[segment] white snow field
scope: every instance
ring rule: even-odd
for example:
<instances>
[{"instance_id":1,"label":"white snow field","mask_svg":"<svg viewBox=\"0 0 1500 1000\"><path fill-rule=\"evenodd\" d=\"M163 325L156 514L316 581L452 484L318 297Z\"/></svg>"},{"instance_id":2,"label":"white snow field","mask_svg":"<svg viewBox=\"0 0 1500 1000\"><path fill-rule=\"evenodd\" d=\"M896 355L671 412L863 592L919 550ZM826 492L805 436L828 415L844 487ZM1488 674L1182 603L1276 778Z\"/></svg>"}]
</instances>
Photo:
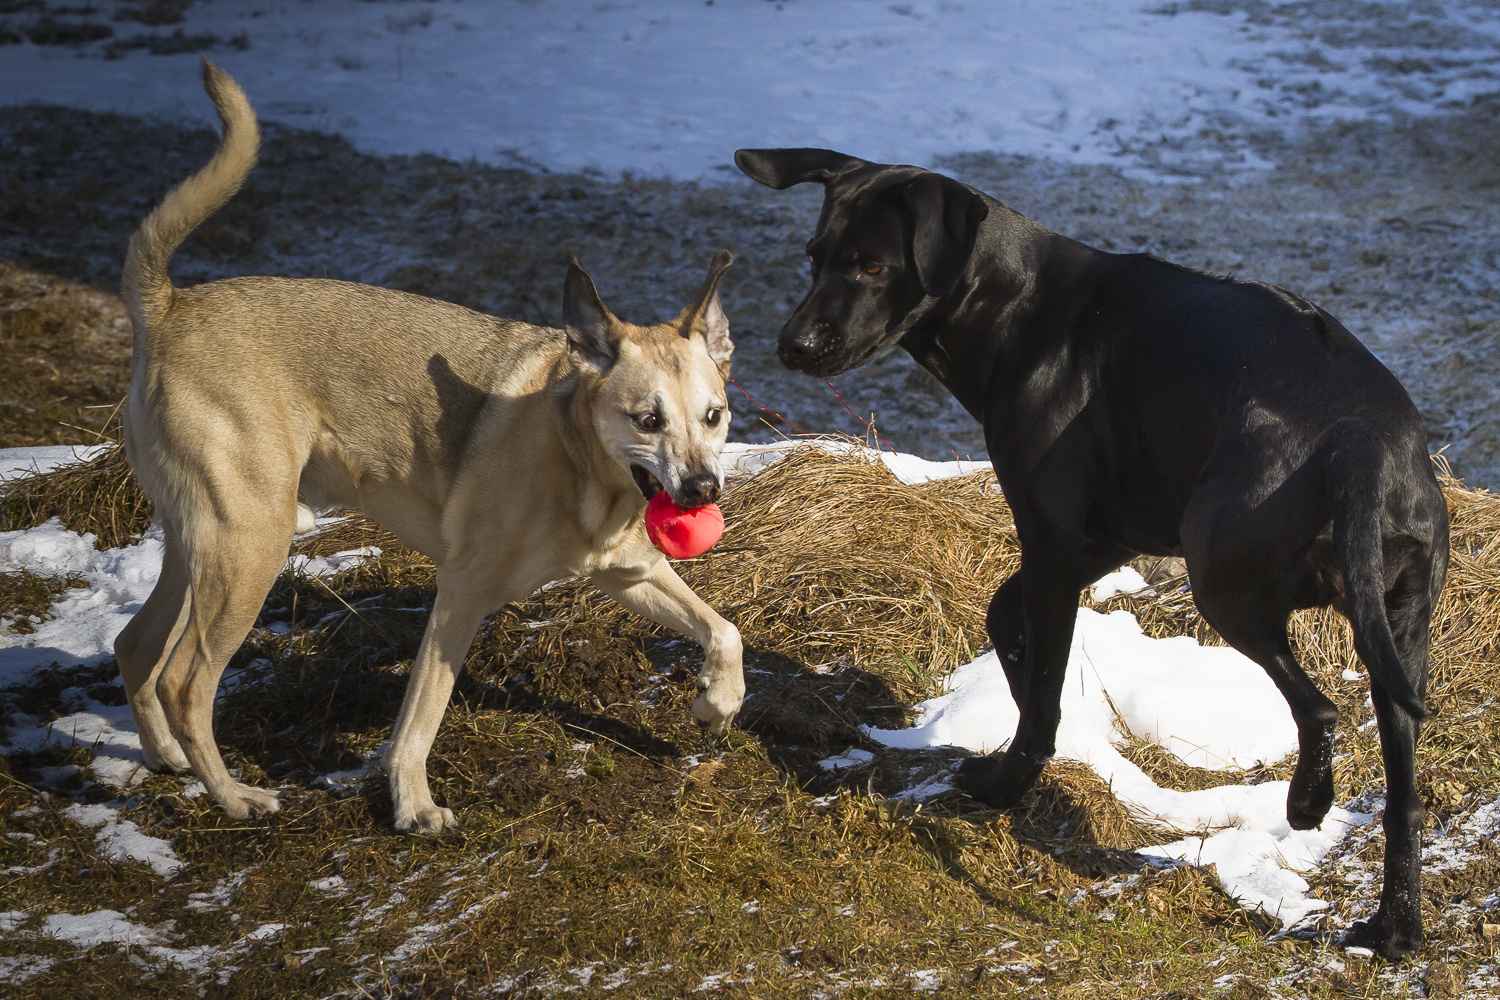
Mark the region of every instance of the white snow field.
<instances>
[{"instance_id":1,"label":"white snow field","mask_svg":"<svg viewBox=\"0 0 1500 1000\"><path fill-rule=\"evenodd\" d=\"M1259 906L1289 926L1325 904L1307 896L1308 884L1298 873L1311 870L1351 827L1370 822L1373 814L1335 808L1318 831L1292 831L1285 821L1286 782L1226 786L1193 793L1161 788L1114 748L1126 736L1117 723L1197 767L1242 769L1279 760L1296 749L1296 733L1284 701L1261 669L1233 649L1200 646L1193 638L1150 639L1127 610L1104 614L1082 607L1077 622L1057 746L1059 755L1085 762L1107 780L1121 800L1189 835L1176 842L1145 849L1145 853L1196 863L1215 863L1226 889L1249 906ZM22 683L36 670L56 662L92 664L108 659L115 637L148 595L161 568L161 540L154 530L136 545L98 552L90 535L77 535L54 523L0 534L0 566L47 575L75 574L86 582L53 605L54 617L26 636L0 628L0 686ZM1013 734L1019 714L993 652L951 673L944 693L922 704L913 727L902 730L866 729L868 736L890 747L907 748L953 745L984 753L1004 745ZM73 688L72 713L45 725L30 717L13 716L2 740L13 748L79 744L95 751L86 779L124 792L146 778L140 746L128 706L106 706ZM75 818L115 855L145 861L165 876L180 865L167 842L140 834L131 822L119 820L115 805L81 807ZM914 456L882 452L879 457L907 484L977 472L971 462L929 462ZM740 474L752 474L785 454L789 446L729 445L725 464ZM343 553L314 564L288 561L296 571L330 574L379 550ZM1100 582L1097 593L1141 589L1139 575L1117 573ZM830 770L859 764L867 752L855 750L823 763ZM952 787L939 780L907 794L919 800ZM840 440L824 445L845 452L858 448ZM13 455L0 450L0 467Z\"/></svg>"},{"instance_id":2,"label":"white snow field","mask_svg":"<svg viewBox=\"0 0 1500 1000\"><path fill-rule=\"evenodd\" d=\"M837 0L625 2L439 0L377 5L359 0L214 0L190 6L180 27L188 37L210 34L224 42L204 52L240 80L266 119L343 134L364 150L380 153L434 152L459 159L688 178L732 174L731 152L741 146L830 146L878 160L930 164L940 156L988 150L1143 170L1135 155L1148 148L1191 142L1164 160L1158 147L1150 171L1259 165L1264 162L1233 136L1294 126L1304 119L1428 114L1496 89L1500 26L1489 4L1470 0L1357 3L1333 0L1281 13L1264 4L1169 2L1162 0L1013 0L1004 4L942 0ZM130 47L105 60L101 43L83 50L25 44L0 47L0 103L43 101L87 108L203 120L196 54L155 55Z\"/></svg>"}]
</instances>

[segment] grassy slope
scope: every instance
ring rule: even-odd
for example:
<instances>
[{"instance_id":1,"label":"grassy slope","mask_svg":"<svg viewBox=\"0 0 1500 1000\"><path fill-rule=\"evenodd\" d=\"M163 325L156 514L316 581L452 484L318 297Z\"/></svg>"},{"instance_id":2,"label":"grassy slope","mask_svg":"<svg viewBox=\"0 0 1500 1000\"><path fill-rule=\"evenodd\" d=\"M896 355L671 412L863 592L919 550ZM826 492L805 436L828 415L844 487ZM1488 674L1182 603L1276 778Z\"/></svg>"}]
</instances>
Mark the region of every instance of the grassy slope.
<instances>
[{"instance_id":1,"label":"grassy slope","mask_svg":"<svg viewBox=\"0 0 1500 1000\"><path fill-rule=\"evenodd\" d=\"M722 553L689 569L696 583L752 637L751 701L727 745L705 748L687 713L697 653L565 588L491 621L433 752L436 792L464 815L464 831L436 842L393 835L381 783L347 800L308 786L313 775L358 765L387 734L430 597L430 568L388 543L381 562L323 584L282 580L261 619L291 631L256 630L240 657L267 677L224 700L219 741L246 779L286 784L290 807L273 823L235 827L175 778L151 778L132 797L128 817L171 842L189 867L167 884L141 865L103 860L90 834L56 813L70 801L111 797L49 768L88 762L86 749L0 759L0 907L33 915L0 941L0 959L51 956L57 964L26 981L30 996L180 995L188 980L209 995L472 995L505 987L546 993L588 980L579 995L676 996L718 974L723 993L751 996L903 993L933 968L950 994L1075 996L1455 995L1464 975L1493 965L1485 902L1500 886L1496 851L1427 881L1429 949L1398 970L1344 957L1330 945L1333 926L1369 905L1379 834L1332 860L1316 886L1337 919L1294 940L1271 940L1198 869L1153 872L1127 851L1150 832L1079 769L1058 764L1026 809L1000 816L947 799L917 811L884 798L946 767L950 755L881 752L872 766L830 777L814 762L860 741L859 723L890 725L979 644L984 594L1015 557L1003 505L936 489L918 507L924 525L952 522L955 534L927 565L846 529L870 519L824 495L763 524L765 550ZM606 264L596 272L612 306L638 319L675 306L719 244L740 253L727 301L736 322L740 379L809 427L845 427L838 404L779 382L767 337L802 287L799 250L816 197L635 180L614 184L418 159L364 157L332 137L272 130L263 163L246 190L178 255L180 283L251 271L368 279L535 321L555 320L561 261L569 251ZM128 332L113 286L130 226L211 147L209 133L58 109L6 109L0 119L0 250L33 269L0 266L0 445L96 440L124 389ZM1054 227L1108 247L1152 249L1189 263L1230 258L1229 269L1310 290L1356 321L1389 302L1446 288L1423 261L1454 253L1448 232L1419 227L1346 237L1355 215L1386 221L1436 202L1423 184L1494 184L1470 148L1494 110L1476 106L1457 139L1423 123L1409 141L1352 127L1327 139L1345 159L1368 157L1367 201L1394 205L1327 221L1303 203L1319 196L1317 149L1270 179L1186 188L1167 200L1119 176L996 160L955 166ZM1500 711L1494 705L1499 548L1492 500L1452 492L1462 511L1431 696L1437 713L1420 760L1433 833L1500 791ZM1352 656L1346 628L1330 614L1298 617L1299 652L1343 712L1338 764L1341 793L1381 787L1364 686L1340 679ZM116 908L182 947L227 946L209 974L188 971L147 948L104 945L87 954L33 937L45 914ZM148 511L118 478L88 473L46 503L6 504L4 528L62 511L122 542ZM47 719L67 711L72 687L118 701L109 668L56 671L8 697L13 708ZM928 384L881 361L867 391L901 390L904 447L954 415ZM1152 633L1212 637L1187 603L1125 601ZM0 577L0 615L33 614L67 582ZM1224 780L1132 743L1131 756L1162 783L1190 789ZM1242 209L1262 184L1279 185L1277 213L1297 221L1292 240ZM826 536L829 573L800 576L787 554ZM845 497L895 488L858 477L838 481ZM1422 310L1445 316L1469 300L1441 295ZM1488 319L1456 316L1453 329L1486 336ZM242 945L246 930L276 922L286 930ZM336 874L346 881L342 896L308 886ZM370 530L354 527L328 545L358 544ZM190 896L208 893L223 901L201 910Z\"/></svg>"},{"instance_id":2,"label":"grassy slope","mask_svg":"<svg viewBox=\"0 0 1500 1000\"><path fill-rule=\"evenodd\" d=\"M379 778L348 799L309 786L316 775L359 766L387 735L430 600L431 565L359 521L305 546L319 553L377 541L383 559L325 583L282 578L237 662L250 678L222 702L218 738L244 779L286 787L289 809L271 823L232 824L177 778L153 777L135 791L125 814L153 835L168 838L189 868L167 884L140 864L102 860L90 835L55 812L72 795L90 802L110 795L40 768L86 762L87 750L10 755L0 780L0 895L32 920L0 941L0 956L52 956L58 962L26 983L32 996L74 996L81 982L105 995L178 995L187 983L232 997L315 994L472 996L494 987L591 995L677 996L713 977L728 996L806 996L845 985L851 997L904 991L932 976L960 995L1147 996L1377 995L1407 992L1418 978L1434 990L1489 961L1481 903L1500 886L1500 869L1489 858L1429 881L1429 950L1400 970L1340 956L1333 923L1291 939L1267 940L1265 920L1236 908L1206 869L1153 870L1127 849L1161 836L1124 810L1087 770L1058 761L1025 809L998 815L949 796L918 810L885 797L945 767L952 754L883 752L860 739L858 723L890 724L980 642L973 608L949 608L952 632L931 628L945 575L979 594L1014 563L1008 513L983 478L902 488L877 467L806 454L731 492L724 552L684 567L697 588L740 622L754 650L743 723L723 745L706 747L688 712L699 651L616 611L578 585L560 587L490 619L431 755L435 793L463 816L463 830L435 841L392 834L388 796ZM1432 700L1440 713L1423 744L1422 768L1435 822L1456 817L1500 788L1492 747L1500 714L1487 704L1493 668L1439 653ZM1360 686L1339 682L1348 638L1340 622L1301 619L1302 657L1341 703L1340 788L1379 788L1379 765ZM1448 649L1486 640L1469 613L1496 599L1495 552L1470 548L1493 533L1494 500L1456 492L1458 557L1442 634ZM166 932L174 948L225 947L208 972L195 972L148 948L101 945L83 963L74 947L31 938L45 914L103 909ZM62 712L70 686L119 702L106 668L53 672L16 697L16 707L43 717ZM1191 607L1125 600L1157 635L1201 632ZM1372 903L1369 888L1343 880L1334 865L1322 888L1340 921ZM1200 788L1206 776L1137 745L1132 754L1163 783ZM839 777L822 773L816 760L860 743L878 752L874 764ZM902 514L889 531L853 530L862 496ZM912 544L960 500L967 513L922 550L938 554L921 563ZM831 605L842 581L873 600ZM195 911L193 894L219 892L221 904ZM794 530L805 540L792 561L781 533ZM928 600L888 605L879 598L924 591ZM251 944L243 935L268 923L286 926ZM345 884L331 893L309 885L337 874ZM834 635L822 648L797 639L801 632ZM1379 862L1377 838L1351 864ZM782 617L755 617L750 608L777 607Z\"/></svg>"}]
</instances>

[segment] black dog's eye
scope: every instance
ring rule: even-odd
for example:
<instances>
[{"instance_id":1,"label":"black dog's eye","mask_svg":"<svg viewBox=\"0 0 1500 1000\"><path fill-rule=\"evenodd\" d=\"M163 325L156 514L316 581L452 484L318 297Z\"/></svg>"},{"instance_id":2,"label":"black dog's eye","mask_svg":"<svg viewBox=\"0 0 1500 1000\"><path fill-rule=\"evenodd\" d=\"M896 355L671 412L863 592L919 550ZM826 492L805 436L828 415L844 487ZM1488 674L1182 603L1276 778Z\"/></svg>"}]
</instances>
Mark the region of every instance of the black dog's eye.
<instances>
[{"instance_id":1,"label":"black dog's eye","mask_svg":"<svg viewBox=\"0 0 1500 1000\"><path fill-rule=\"evenodd\" d=\"M709 409L706 414L705 419L707 423L710 427L717 427L722 417L722 409L717 407Z\"/></svg>"},{"instance_id":2,"label":"black dog's eye","mask_svg":"<svg viewBox=\"0 0 1500 1000\"><path fill-rule=\"evenodd\" d=\"M872 262L867 262L861 265L861 270L868 275L878 275L882 273L884 269L883 265Z\"/></svg>"},{"instance_id":3,"label":"black dog's eye","mask_svg":"<svg viewBox=\"0 0 1500 1000\"><path fill-rule=\"evenodd\" d=\"M635 422L642 431L649 432L654 432L659 429L661 422L659 416L654 412L647 412L634 417Z\"/></svg>"}]
</instances>

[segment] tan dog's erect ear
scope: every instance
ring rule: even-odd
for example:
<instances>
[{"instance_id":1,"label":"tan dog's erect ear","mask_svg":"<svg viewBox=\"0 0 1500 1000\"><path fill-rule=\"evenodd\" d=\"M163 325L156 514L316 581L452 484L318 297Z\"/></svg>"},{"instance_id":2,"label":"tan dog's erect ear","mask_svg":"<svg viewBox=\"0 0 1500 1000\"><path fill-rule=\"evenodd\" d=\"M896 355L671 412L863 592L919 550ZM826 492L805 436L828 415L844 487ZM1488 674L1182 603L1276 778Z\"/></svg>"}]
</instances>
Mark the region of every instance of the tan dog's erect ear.
<instances>
[{"instance_id":1,"label":"tan dog's erect ear","mask_svg":"<svg viewBox=\"0 0 1500 1000\"><path fill-rule=\"evenodd\" d=\"M612 316L603 304L596 287L575 257L570 257L564 292L563 311L563 323L570 349L583 361L602 372L607 370L614 364L618 351L612 332L615 325Z\"/></svg>"},{"instance_id":2,"label":"tan dog's erect ear","mask_svg":"<svg viewBox=\"0 0 1500 1000\"><path fill-rule=\"evenodd\" d=\"M710 357L717 365L727 363L733 351L728 321L721 304L718 293L718 286L724 274L734 261L731 251L724 249L717 252L710 266L709 273L693 303L686 307L680 315L682 336L691 336L696 318L701 315L706 325L706 343Z\"/></svg>"}]
</instances>

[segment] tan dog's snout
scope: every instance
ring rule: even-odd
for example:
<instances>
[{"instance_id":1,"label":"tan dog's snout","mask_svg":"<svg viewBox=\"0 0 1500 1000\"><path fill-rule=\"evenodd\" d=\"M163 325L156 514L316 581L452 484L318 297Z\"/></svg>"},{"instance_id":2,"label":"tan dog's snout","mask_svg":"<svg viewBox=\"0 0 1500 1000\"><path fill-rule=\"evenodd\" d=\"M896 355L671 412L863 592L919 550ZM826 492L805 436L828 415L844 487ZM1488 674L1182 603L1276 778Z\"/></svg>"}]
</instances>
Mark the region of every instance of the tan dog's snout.
<instances>
[{"instance_id":1,"label":"tan dog's snout","mask_svg":"<svg viewBox=\"0 0 1500 1000\"><path fill-rule=\"evenodd\" d=\"M721 488L718 476L711 472L701 472L689 476L683 480L680 491L680 496L675 498L681 507L699 507L715 502L720 494Z\"/></svg>"}]
</instances>

